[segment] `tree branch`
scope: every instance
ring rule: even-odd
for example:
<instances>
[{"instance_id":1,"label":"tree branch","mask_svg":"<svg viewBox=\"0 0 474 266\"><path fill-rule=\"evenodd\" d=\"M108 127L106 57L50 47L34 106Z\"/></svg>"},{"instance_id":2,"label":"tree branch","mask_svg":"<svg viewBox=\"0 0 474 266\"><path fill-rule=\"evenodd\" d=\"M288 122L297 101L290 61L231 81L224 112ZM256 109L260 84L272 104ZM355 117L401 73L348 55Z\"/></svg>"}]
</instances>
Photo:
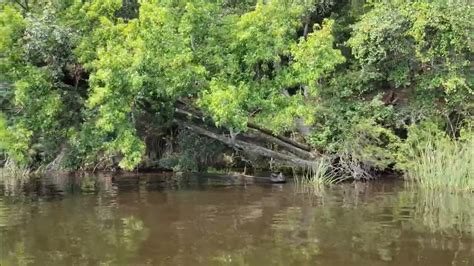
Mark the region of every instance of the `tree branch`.
<instances>
[{"instance_id":1,"label":"tree branch","mask_svg":"<svg viewBox=\"0 0 474 266\"><path fill-rule=\"evenodd\" d=\"M263 139L271 143L275 144L284 149L299 157L307 159L315 159L315 155L296 146L287 143L273 136L266 134L263 133L255 129L249 127L249 131L244 134L244 136L247 135L251 135L249 136L255 135L255 136Z\"/></svg>"},{"instance_id":2,"label":"tree branch","mask_svg":"<svg viewBox=\"0 0 474 266\"><path fill-rule=\"evenodd\" d=\"M20 0L13 0L13 1L26 11L28 12L29 10L28 4L26 1L26 6L23 4L22 4Z\"/></svg>"},{"instance_id":3,"label":"tree branch","mask_svg":"<svg viewBox=\"0 0 474 266\"><path fill-rule=\"evenodd\" d=\"M318 162L309 160L302 159L297 157L281 153L259 146L253 143L249 143L239 140L233 140L225 136L212 131L212 130L201 127L189 122L181 120L175 119L175 123L185 127L197 133L219 141L231 147L237 148L253 154L268 158L273 158L299 167L312 168L317 166Z\"/></svg>"},{"instance_id":4,"label":"tree branch","mask_svg":"<svg viewBox=\"0 0 474 266\"><path fill-rule=\"evenodd\" d=\"M247 125L248 128L251 128L262 132L266 134L274 137L277 138L282 141L297 147L305 151L311 151L311 149L308 145L297 142L289 138L282 136L274 134L273 132L267 129L262 128L255 124L249 122Z\"/></svg>"},{"instance_id":5,"label":"tree branch","mask_svg":"<svg viewBox=\"0 0 474 266\"><path fill-rule=\"evenodd\" d=\"M267 129L262 128L257 125L250 122L248 122L247 127L255 130L258 131L263 134L267 135L267 137L275 138L285 143L289 145L285 145L283 144L279 146L283 146L282 147L290 145L307 152L311 152L311 147L305 144L297 142L289 138L282 136L274 134L273 132ZM179 107L175 108L176 113L199 120L203 121L203 117L199 114L194 113L196 112L192 112ZM185 104L182 104L184 108L186 108Z\"/></svg>"}]
</instances>

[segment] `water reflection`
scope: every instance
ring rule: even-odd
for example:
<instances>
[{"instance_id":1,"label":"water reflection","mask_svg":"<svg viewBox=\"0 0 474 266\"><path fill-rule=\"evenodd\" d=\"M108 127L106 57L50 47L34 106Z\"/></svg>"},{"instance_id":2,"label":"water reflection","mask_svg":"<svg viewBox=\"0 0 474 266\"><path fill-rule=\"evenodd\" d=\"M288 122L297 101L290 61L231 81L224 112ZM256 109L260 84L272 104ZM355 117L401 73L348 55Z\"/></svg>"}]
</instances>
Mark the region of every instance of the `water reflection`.
<instances>
[{"instance_id":1,"label":"water reflection","mask_svg":"<svg viewBox=\"0 0 474 266\"><path fill-rule=\"evenodd\" d=\"M310 191L290 184L274 185L231 186L206 182L169 182L169 175L151 175L127 176L56 176L47 178L16 181L1 179L0 188L0 265L197 265L459 265L472 265L474 261L474 194L430 193L395 182L341 184L324 190Z\"/></svg>"}]
</instances>

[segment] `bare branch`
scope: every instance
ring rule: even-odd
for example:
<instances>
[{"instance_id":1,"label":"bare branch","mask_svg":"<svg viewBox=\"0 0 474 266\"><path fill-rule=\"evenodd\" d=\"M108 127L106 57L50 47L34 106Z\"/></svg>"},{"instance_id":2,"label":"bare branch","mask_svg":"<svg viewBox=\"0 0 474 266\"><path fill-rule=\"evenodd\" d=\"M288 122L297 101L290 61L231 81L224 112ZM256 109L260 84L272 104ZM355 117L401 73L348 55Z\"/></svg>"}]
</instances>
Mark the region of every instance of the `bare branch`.
<instances>
[{"instance_id":1,"label":"bare branch","mask_svg":"<svg viewBox=\"0 0 474 266\"><path fill-rule=\"evenodd\" d=\"M187 121L179 120L175 119L175 123L183 126L197 133L219 141L231 147L237 148L249 153L255 154L264 157L268 158L272 158L294 165L298 167L305 167L312 168L317 166L319 162L315 161L302 159L295 156L293 156L274 151L257 145L253 143L249 143L239 140L234 141L230 138L212 131L208 129L201 127Z\"/></svg>"}]
</instances>

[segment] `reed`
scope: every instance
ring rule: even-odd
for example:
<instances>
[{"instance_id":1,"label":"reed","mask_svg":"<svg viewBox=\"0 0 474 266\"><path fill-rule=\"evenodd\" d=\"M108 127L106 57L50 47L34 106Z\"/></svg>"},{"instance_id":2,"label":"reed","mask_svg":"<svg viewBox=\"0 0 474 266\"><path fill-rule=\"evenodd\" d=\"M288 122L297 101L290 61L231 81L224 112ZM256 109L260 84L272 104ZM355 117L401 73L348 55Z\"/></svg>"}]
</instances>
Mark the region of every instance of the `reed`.
<instances>
[{"instance_id":1,"label":"reed","mask_svg":"<svg viewBox=\"0 0 474 266\"><path fill-rule=\"evenodd\" d=\"M345 178L338 176L332 170L332 166L330 158L322 158L319 162L316 167L310 168L305 170L302 176L295 176L295 182L300 185L304 185L308 186L319 187L336 184L345 180Z\"/></svg>"},{"instance_id":2,"label":"reed","mask_svg":"<svg viewBox=\"0 0 474 266\"><path fill-rule=\"evenodd\" d=\"M19 179L25 178L31 174L31 169L30 169L26 167L20 167L11 161L12 160L7 159L4 165L0 169L0 177L3 178L8 177L8 178L12 177L16 177Z\"/></svg>"},{"instance_id":3,"label":"reed","mask_svg":"<svg viewBox=\"0 0 474 266\"><path fill-rule=\"evenodd\" d=\"M413 162L410 167L406 170L406 180L419 184L421 187L435 190L442 189L446 189L458 191L474 191L474 137L471 137L467 140L462 142L445 138L427 141L417 146L414 153Z\"/></svg>"}]
</instances>

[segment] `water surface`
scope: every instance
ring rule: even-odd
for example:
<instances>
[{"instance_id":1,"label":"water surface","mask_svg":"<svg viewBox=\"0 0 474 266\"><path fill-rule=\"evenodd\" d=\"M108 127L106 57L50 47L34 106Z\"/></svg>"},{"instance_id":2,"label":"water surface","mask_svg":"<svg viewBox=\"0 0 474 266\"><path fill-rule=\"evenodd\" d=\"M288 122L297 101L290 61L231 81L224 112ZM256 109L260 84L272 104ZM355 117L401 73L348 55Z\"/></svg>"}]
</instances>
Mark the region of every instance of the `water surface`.
<instances>
[{"instance_id":1,"label":"water surface","mask_svg":"<svg viewBox=\"0 0 474 266\"><path fill-rule=\"evenodd\" d=\"M294 185L231 184L199 180L190 182L163 182L164 176L149 174L129 177L91 176L66 178L58 176L20 181L0 177L0 265L394 265L474 265L474 194L431 193L408 187L397 181L368 183L342 184L322 190L313 190Z\"/></svg>"}]
</instances>

